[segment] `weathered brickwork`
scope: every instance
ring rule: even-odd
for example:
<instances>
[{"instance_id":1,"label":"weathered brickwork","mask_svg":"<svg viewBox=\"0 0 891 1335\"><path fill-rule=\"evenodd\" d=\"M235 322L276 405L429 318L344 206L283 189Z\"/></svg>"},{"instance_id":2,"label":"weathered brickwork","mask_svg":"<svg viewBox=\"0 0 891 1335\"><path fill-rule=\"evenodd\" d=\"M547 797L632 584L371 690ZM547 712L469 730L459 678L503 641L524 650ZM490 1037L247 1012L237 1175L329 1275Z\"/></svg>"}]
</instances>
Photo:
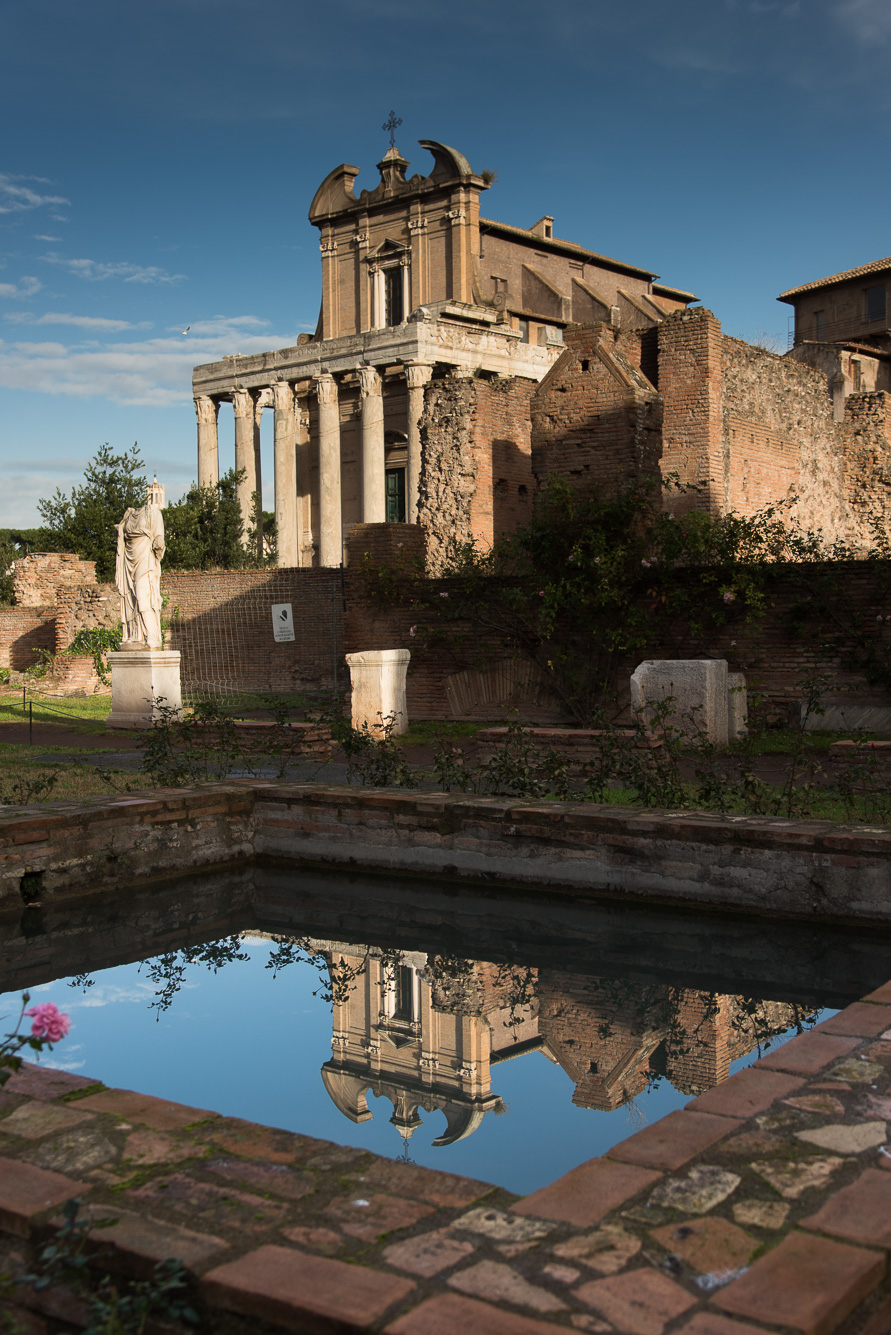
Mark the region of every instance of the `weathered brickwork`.
<instances>
[{"instance_id":1,"label":"weathered brickwork","mask_svg":"<svg viewBox=\"0 0 891 1335\"><path fill-rule=\"evenodd\" d=\"M182 653L182 682L184 690L195 693L223 688L244 691L286 691L333 688L336 674L342 686L345 670L342 665L342 599L340 571L290 568L274 570L162 573L162 593L168 597L164 615L170 622L168 646ZM273 637L273 603L292 605L296 640L278 644Z\"/></svg>"},{"instance_id":2,"label":"weathered brickwork","mask_svg":"<svg viewBox=\"0 0 891 1335\"><path fill-rule=\"evenodd\" d=\"M531 425L529 405L536 386L532 380L503 377L467 377L450 375L426 386L425 409L420 425L423 455L419 494L419 521L426 529L429 570L438 572L454 542L474 541L483 549L530 518L535 482L531 464Z\"/></svg>"},{"instance_id":3,"label":"weathered brickwork","mask_svg":"<svg viewBox=\"0 0 891 1335\"><path fill-rule=\"evenodd\" d=\"M566 334L566 349L532 397L533 467L540 486L554 475L565 477L584 489L613 486L618 478L634 477L657 469L661 445L662 405L658 393L640 369L641 341L639 334L623 335L605 324L572 328Z\"/></svg>"},{"instance_id":4,"label":"weathered brickwork","mask_svg":"<svg viewBox=\"0 0 891 1335\"><path fill-rule=\"evenodd\" d=\"M88 584L96 585L95 563L81 558L72 553L32 553L13 562L13 581L15 601L18 606L42 607L56 604L63 589L79 589Z\"/></svg>"},{"instance_id":5,"label":"weathered brickwork","mask_svg":"<svg viewBox=\"0 0 891 1335\"><path fill-rule=\"evenodd\" d=\"M24 671L39 661L38 648L53 653L56 649L56 620L54 608L17 607L0 609L0 667L6 667L16 671Z\"/></svg>"},{"instance_id":6,"label":"weathered brickwork","mask_svg":"<svg viewBox=\"0 0 891 1335\"><path fill-rule=\"evenodd\" d=\"M891 527L891 396L881 392L850 395L841 406L823 370L725 336L715 315L702 308L673 313L652 330L619 334L603 324L568 330L567 349L532 396L532 464L539 485L556 473L583 490L612 485L655 469L695 489L682 496L667 494L666 503L676 513L691 508L751 515L769 505L785 504L790 518L803 527L863 549Z\"/></svg>"}]
</instances>

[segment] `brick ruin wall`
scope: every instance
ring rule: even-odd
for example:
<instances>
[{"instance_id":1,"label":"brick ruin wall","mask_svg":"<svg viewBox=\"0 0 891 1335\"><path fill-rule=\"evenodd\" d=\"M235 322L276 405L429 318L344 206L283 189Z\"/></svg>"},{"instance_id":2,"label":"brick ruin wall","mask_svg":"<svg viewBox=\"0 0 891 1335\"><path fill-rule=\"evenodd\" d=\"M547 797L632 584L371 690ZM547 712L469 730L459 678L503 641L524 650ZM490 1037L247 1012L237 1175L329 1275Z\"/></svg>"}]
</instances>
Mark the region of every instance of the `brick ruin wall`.
<instances>
[{"instance_id":1,"label":"brick ruin wall","mask_svg":"<svg viewBox=\"0 0 891 1335\"><path fill-rule=\"evenodd\" d=\"M635 334L620 334L605 324L572 328L566 332L566 349L534 393L531 406L532 428L532 464L538 485L545 485L554 474L571 480L573 484L584 490L614 485L617 478L633 477L657 469L661 446L662 404L659 396L640 371L641 337Z\"/></svg>"},{"instance_id":2,"label":"brick ruin wall","mask_svg":"<svg viewBox=\"0 0 891 1335\"><path fill-rule=\"evenodd\" d=\"M428 532L427 557L431 574L439 572L453 543L475 541L484 549L531 517L535 481L531 465L531 432L530 401L537 387L533 381L517 378L474 378L451 375L428 384L420 426L423 458L419 487L419 520Z\"/></svg>"},{"instance_id":3,"label":"brick ruin wall","mask_svg":"<svg viewBox=\"0 0 891 1335\"><path fill-rule=\"evenodd\" d=\"M730 670L744 672L750 687L764 694L769 711L794 718L803 676L828 675L827 702L887 703L887 693L867 681L863 669L852 663L860 642L871 641L891 665L891 624L876 619L890 614L888 563L854 561L778 569L767 593L765 617L749 625L742 602L720 630L707 640L690 641L679 626L676 636L648 645L618 667L618 681L625 684L638 663L647 658L715 657L727 659ZM498 639L468 629L472 655L460 646L426 647L423 609L399 590L399 569L408 554L423 568L423 533L417 526L369 525L353 529L345 587L344 650L407 648L413 653L406 686L409 719L430 720L460 717L503 721L506 710L516 709L520 718L544 724L571 721L553 698ZM374 570L394 567L394 583L384 602L372 593L361 567L365 552ZM624 719L627 702L623 689L617 718ZM437 587L448 593L447 579Z\"/></svg>"},{"instance_id":4,"label":"brick ruin wall","mask_svg":"<svg viewBox=\"0 0 891 1335\"><path fill-rule=\"evenodd\" d=\"M25 671L41 660L42 652L57 653L66 648L81 628L116 625L119 619L119 601L112 585L96 584L95 563L68 553L33 553L14 562L13 584L16 603L14 607L0 609L0 665L16 671Z\"/></svg>"},{"instance_id":5,"label":"brick ruin wall","mask_svg":"<svg viewBox=\"0 0 891 1335\"><path fill-rule=\"evenodd\" d=\"M788 503L788 514L804 529L813 529L862 551L873 544L877 532L891 537L891 396L883 392L849 396L841 423L834 420L832 390L825 372L723 335L719 321L702 307L675 313L650 332L619 334L603 324L567 330L567 347L532 399L532 461L540 485L556 473L582 489L614 486L617 482L657 468L697 490L666 500L673 510L696 509L752 515L769 504Z\"/></svg>"},{"instance_id":6,"label":"brick ruin wall","mask_svg":"<svg viewBox=\"0 0 891 1335\"><path fill-rule=\"evenodd\" d=\"M346 670L342 660L343 648L341 571L335 569L290 569L202 572L162 572L162 592L168 599L163 615L170 623L167 645L182 652L182 685L186 694L222 694L244 692L280 692L328 690L345 686ZM292 605L295 641L276 643L273 634L273 603Z\"/></svg>"}]
</instances>

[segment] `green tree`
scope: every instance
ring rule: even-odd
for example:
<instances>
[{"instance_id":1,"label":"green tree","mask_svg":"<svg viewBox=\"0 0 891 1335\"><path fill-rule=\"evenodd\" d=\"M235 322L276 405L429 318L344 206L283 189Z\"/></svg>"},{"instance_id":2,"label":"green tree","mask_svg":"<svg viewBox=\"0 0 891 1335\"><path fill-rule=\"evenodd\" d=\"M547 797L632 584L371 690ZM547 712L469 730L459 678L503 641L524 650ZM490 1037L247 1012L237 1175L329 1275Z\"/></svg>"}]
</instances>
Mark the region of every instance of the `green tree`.
<instances>
[{"instance_id":1,"label":"green tree","mask_svg":"<svg viewBox=\"0 0 891 1335\"><path fill-rule=\"evenodd\" d=\"M243 523L237 495L237 488L241 475L230 469L219 481L217 486L201 487L194 484L180 501L166 506L164 513L166 550L163 566L170 570L240 569L257 563L243 545Z\"/></svg>"},{"instance_id":2,"label":"green tree","mask_svg":"<svg viewBox=\"0 0 891 1335\"><path fill-rule=\"evenodd\" d=\"M146 503L146 485L143 462L137 443L125 454L115 455L106 443L98 451L85 470L83 485L74 487L69 498L58 488L52 498L38 502L37 509L44 522L40 535L40 545L47 551L71 552L96 563L96 575L99 582L108 582L114 579L116 543L115 527L128 507L137 508Z\"/></svg>"}]
</instances>

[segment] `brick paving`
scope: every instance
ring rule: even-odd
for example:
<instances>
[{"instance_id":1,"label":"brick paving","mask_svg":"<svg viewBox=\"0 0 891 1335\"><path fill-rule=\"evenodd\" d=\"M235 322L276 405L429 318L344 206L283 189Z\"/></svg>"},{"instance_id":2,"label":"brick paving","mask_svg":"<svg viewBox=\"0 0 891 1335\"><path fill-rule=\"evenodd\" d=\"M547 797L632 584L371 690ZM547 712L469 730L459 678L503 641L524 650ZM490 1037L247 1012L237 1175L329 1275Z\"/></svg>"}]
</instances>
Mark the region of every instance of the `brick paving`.
<instances>
[{"instance_id":1,"label":"brick paving","mask_svg":"<svg viewBox=\"0 0 891 1335\"><path fill-rule=\"evenodd\" d=\"M884 1140L891 1111L891 986L886 986L650 1127L524 1199L485 1184L180 1105L26 1065L7 1085L0 1108L0 1273L20 1274L29 1267L28 1250L58 1224L60 1205L75 1196L91 1228L90 1245L110 1271L143 1278L167 1254L179 1257L191 1273L205 1330L252 1331L375 1332L399 1335L556 1335L560 1331L589 1331L604 1335L790 1335L886 1335L891 1328L888 1258L891 1244L891 1149ZM73 1294L17 1286L5 1305L26 1335L77 1329L82 1313Z\"/></svg>"}]
</instances>

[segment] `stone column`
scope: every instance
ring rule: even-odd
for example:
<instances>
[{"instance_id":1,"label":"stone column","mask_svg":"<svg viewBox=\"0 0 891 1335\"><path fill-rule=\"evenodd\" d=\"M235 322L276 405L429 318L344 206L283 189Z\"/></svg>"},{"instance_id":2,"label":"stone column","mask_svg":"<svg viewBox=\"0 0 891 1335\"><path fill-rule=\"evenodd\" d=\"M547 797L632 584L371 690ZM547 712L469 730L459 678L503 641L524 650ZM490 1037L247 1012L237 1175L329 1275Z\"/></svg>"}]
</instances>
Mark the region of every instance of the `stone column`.
<instances>
[{"instance_id":1,"label":"stone column","mask_svg":"<svg viewBox=\"0 0 891 1335\"><path fill-rule=\"evenodd\" d=\"M198 486L216 488L219 480L218 439L217 423L218 415L218 403L208 396L195 397L194 404L197 418L198 436Z\"/></svg>"},{"instance_id":2,"label":"stone column","mask_svg":"<svg viewBox=\"0 0 891 1335\"><path fill-rule=\"evenodd\" d=\"M273 385L274 411L274 473L277 544L277 566L282 567L295 567L299 565L297 510L297 472L296 447L297 425L293 390L287 382L279 381Z\"/></svg>"},{"instance_id":3,"label":"stone column","mask_svg":"<svg viewBox=\"0 0 891 1335\"><path fill-rule=\"evenodd\" d=\"M312 455L310 439L309 397L295 392L296 443L296 480L298 499L297 518L299 565L310 568L313 564L312 500Z\"/></svg>"},{"instance_id":4,"label":"stone column","mask_svg":"<svg viewBox=\"0 0 891 1335\"><path fill-rule=\"evenodd\" d=\"M331 374L324 373L315 377L319 408L319 422L320 566L325 567L339 566L343 559L342 525L340 418L337 383Z\"/></svg>"},{"instance_id":5,"label":"stone column","mask_svg":"<svg viewBox=\"0 0 891 1335\"><path fill-rule=\"evenodd\" d=\"M241 509L244 537L251 526L253 495L259 488L256 409L254 396L249 390L237 389L232 392L232 398L235 421L235 467L237 472L244 471L244 477L237 485L237 497Z\"/></svg>"},{"instance_id":6,"label":"stone column","mask_svg":"<svg viewBox=\"0 0 891 1335\"><path fill-rule=\"evenodd\" d=\"M407 430L408 438L406 484L406 518L408 523L416 523L418 512L418 491L421 463L421 445L419 424L424 404L424 387L430 381L433 369L431 365L419 363L408 363L405 368L408 390L408 419Z\"/></svg>"},{"instance_id":7,"label":"stone column","mask_svg":"<svg viewBox=\"0 0 891 1335\"><path fill-rule=\"evenodd\" d=\"M384 421L381 378L375 367L365 366L359 369L361 388L362 435L362 523L382 523L386 521L385 450Z\"/></svg>"}]
</instances>

